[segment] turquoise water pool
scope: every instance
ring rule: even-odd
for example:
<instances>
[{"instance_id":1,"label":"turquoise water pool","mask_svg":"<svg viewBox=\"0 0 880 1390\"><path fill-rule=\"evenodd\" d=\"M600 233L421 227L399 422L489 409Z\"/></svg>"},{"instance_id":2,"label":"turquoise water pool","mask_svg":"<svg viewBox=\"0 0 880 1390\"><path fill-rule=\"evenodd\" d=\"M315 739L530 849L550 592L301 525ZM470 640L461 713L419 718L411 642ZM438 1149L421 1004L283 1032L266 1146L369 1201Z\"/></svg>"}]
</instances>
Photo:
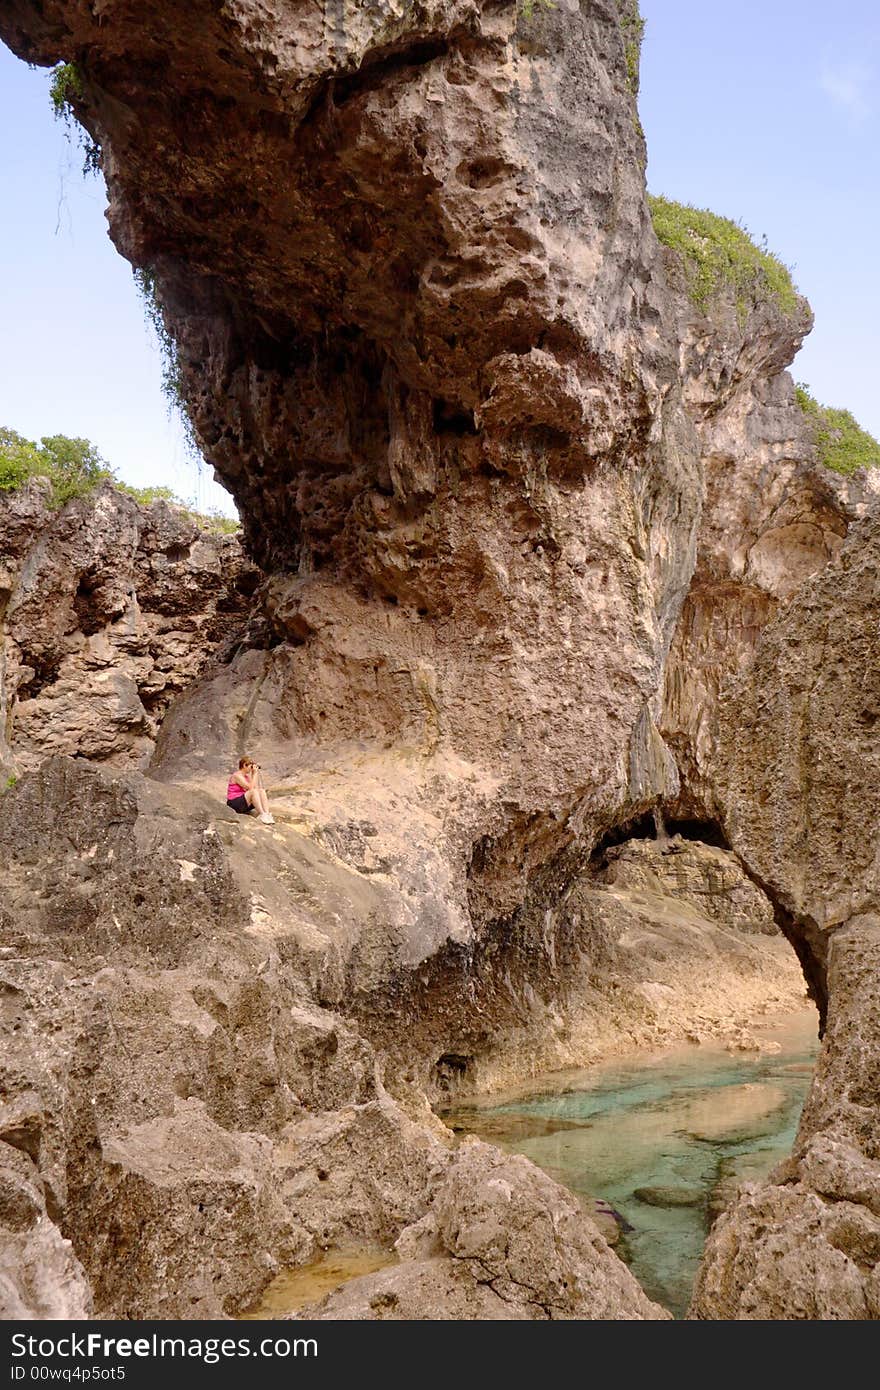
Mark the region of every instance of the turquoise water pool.
<instances>
[{"instance_id":1,"label":"turquoise water pool","mask_svg":"<svg viewBox=\"0 0 880 1390\"><path fill-rule=\"evenodd\" d=\"M711 1221L729 1200L738 1182L763 1177L791 1149L817 1051L815 1015L806 1015L777 1035L781 1050L773 1055L735 1054L696 1046L644 1062L606 1066L541 1082L541 1089L498 1105L480 1104L456 1109L444 1117L458 1132L473 1132L508 1150L524 1154L584 1200L585 1207L592 1212L596 1198L611 1204L629 1230L622 1230L616 1248L650 1296L681 1318L686 1312L701 1252Z\"/></svg>"}]
</instances>

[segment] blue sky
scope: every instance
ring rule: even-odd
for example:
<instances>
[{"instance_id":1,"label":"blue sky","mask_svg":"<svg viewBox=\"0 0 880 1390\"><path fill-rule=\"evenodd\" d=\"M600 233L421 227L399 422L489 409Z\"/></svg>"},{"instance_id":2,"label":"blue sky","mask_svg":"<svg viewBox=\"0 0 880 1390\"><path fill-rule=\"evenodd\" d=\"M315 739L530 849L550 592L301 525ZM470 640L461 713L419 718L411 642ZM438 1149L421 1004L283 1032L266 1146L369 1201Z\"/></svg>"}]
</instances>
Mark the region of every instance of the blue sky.
<instances>
[{"instance_id":1,"label":"blue sky","mask_svg":"<svg viewBox=\"0 0 880 1390\"><path fill-rule=\"evenodd\" d=\"M823 403L850 409L864 426L880 438L876 342L880 324L880 274L878 268L880 101L880 5L870 0L741 0L721 6L706 0L640 0L646 26L642 63L641 115L648 142L649 190L741 220L757 238L766 233L770 246L793 271L795 282L812 304L817 323L791 370Z\"/></svg>"},{"instance_id":2,"label":"blue sky","mask_svg":"<svg viewBox=\"0 0 880 1390\"><path fill-rule=\"evenodd\" d=\"M161 389L161 358L152 330L148 328L129 265L115 250L107 234L103 178L82 175L82 153L51 112L48 70L30 69L0 44L0 317L0 422L31 438L57 433L90 438L125 480L139 486L164 484L203 509L215 506L234 516L232 498L213 481L212 470L189 459L178 419L170 417Z\"/></svg>"},{"instance_id":3,"label":"blue sky","mask_svg":"<svg viewBox=\"0 0 880 1390\"><path fill-rule=\"evenodd\" d=\"M850 407L864 426L880 437L880 408L874 342L880 317L877 234L880 212L877 177L880 10L873 0L741 0L719 7L706 0L641 0L647 24L642 61L641 115L648 141L650 189L740 220L783 258L816 312L816 328L792 368L825 404ZM180 427L168 414L160 389L160 358L126 265L107 238L102 181L81 176L81 155L52 116L46 71L29 69L0 46L0 421L31 438L58 432L91 438L127 481L166 484L202 507L219 505L231 512L230 498L188 460Z\"/></svg>"}]
</instances>

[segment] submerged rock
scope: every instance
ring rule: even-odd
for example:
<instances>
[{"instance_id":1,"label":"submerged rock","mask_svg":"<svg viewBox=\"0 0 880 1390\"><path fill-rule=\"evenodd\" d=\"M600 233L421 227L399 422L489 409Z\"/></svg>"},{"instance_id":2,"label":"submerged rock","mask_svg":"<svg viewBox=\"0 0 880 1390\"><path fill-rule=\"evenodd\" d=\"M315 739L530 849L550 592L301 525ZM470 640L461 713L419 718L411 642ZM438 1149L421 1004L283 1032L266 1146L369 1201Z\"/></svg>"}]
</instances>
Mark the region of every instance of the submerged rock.
<instances>
[{"instance_id":1,"label":"submerged rock","mask_svg":"<svg viewBox=\"0 0 880 1390\"><path fill-rule=\"evenodd\" d=\"M771 1132L777 1128L779 1112L790 1104L789 1097L781 1087L759 1082L749 1082L741 1085L724 1087L717 1095L708 1095L688 1105L683 1125L692 1137L710 1143L733 1144Z\"/></svg>"},{"instance_id":2,"label":"submerged rock","mask_svg":"<svg viewBox=\"0 0 880 1390\"><path fill-rule=\"evenodd\" d=\"M748 1153L722 1158L718 1168L718 1178L709 1195L708 1208L712 1220L732 1205L737 1197L741 1186L747 1182L758 1182L766 1178L772 1168L784 1156L778 1148L759 1148Z\"/></svg>"},{"instance_id":3,"label":"submerged rock","mask_svg":"<svg viewBox=\"0 0 880 1390\"><path fill-rule=\"evenodd\" d=\"M649 1186L636 1188L633 1195L639 1200L651 1206L672 1208L701 1206L705 1200L705 1194L701 1188L682 1186Z\"/></svg>"},{"instance_id":4,"label":"submerged rock","mask_svg":"<svg viewBox=\"0 0 880 1390\"><path fill-rule=\"evenodd\" d=\"M403 1232L395 1245L401 1262L392 1268L354 1280L316 1306L302 1310L302 1317L339 1320L388 1319L551 1319L666 1318L671 1315L647 1299L570 1194L560 1200L560 1189L523 1157L503 1155L474 1139L460 1147L424 1219Z\"/></svg>"}]
</instances>

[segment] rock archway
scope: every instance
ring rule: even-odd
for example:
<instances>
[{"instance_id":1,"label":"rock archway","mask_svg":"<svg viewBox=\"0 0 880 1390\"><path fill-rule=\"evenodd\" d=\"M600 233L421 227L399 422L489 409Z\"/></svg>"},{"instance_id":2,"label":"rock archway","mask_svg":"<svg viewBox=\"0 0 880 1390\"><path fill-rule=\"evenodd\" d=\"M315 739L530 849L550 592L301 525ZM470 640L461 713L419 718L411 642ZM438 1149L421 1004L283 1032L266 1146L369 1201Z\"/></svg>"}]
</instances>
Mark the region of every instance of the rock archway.
<instances>
[{"instance_id":1,"label":"rock archway","mask_svg":"<svg viewBox=\"0 0 880 1390\"><path fill-rule=\"evenodd\" d=\"M64 1202L92 1184L109 1211L119 1190L152 1225L136 1280L111 1289L92 1250L103 1309L167 1311L237 1308L268 1276L242 1244L212 1287L215 1230L181 1174L152 1165L158 1147L187 1133L212 1195L235 1203L277 1258L297 1259L352 1221L390 1241L407 1225L455 1256L443 1150L420 1098L388 1096L364 1039L350 1030L355 992L388 1002L389 1029L411 1023L407 989L455 979L454 1009L468 1002L475 962L517 1011L532 985L509 961L554 962L570 942L546 913L575 888L596 842L662 803L681 818L720 819L731 846L787 919L816 995L828 994L827 1044L790 1172L723 1220L713 1238L695 1307L699 1316L826 1316L877 1313L875 987L876 829L876 523L865 522L834 556L865 499L817 480L786 368L810 323L809 307L720 301L699 314L650 227L628 0L534 9L465 0L329 11L299 3L89 4L84 0L12 0L0 19L0 33L28 61L74 63L69 100L101 150L115 244L143 273L169 328L177 378L203 449L239 502L251 551L266 571L267 642L192 689L168 711L149 778L98 784L55 763L15 794L36 828L5 832L36 956L63 937L77 970L85 951L100 1003L78 1043L79 1079L100 1078L99 1106L67 1105L82 1127L65 1136L52 1120L50 1206L85 1249L93 1212ZM244 748L258 751L293 822L290 845L244 855L213 834L207 790ZM156 989L191 1035L194 1059L182 1072L162 1029L163 1108L113 1086L114 1000L135 1034ZM144 880L132 886L86 842L57 846L52 788L81 798L97 845L102 805ZM140 979L138 907L169 899L189 915L185 936L154 941L162 980ZM812 1252L797 1279L774 1284L749 1212L759 1205L783 1244L800 1229ZM574 1269L602 1267L618 1316L657 1314L577 1228L566 1258ZM342 1168L383 1152L382 1187L352 1212L328 1179L328 1153ZM512 1316L585 1316L590 1288L559 1298L554 1274ZM770 525L755 530L756 475L782 463ZM195 1262L168 1291L155 1274L182 1233ZM316 1162L284 1169L287 1198L276 1203L276 1165L292 1133ZM34 898L30 868L41 853L64 863L46 902ZM753 602L744 622L731 615L732 574L747 575ZM728 576L717 538L732 518L744 541ZM468 1057L431 1037L430 1062L454 1073ZM748 671L728 699L725 630ZM253 1050L240 1077L237 1020L248 1022ZM219 1060L239 1088L221 1096L209 1079ZM553 1201L521 1173L526 1209ZM706 656L703 685L684 679L692 652ZM709 592L717 629L707 645L700 599ZM725 513L724 485L736 473L738 506ZM166 1180L176 1194L171 1217L155 1194ZM56 1057L44 1062L59 1115ZM97 966L115 942L122 963ZM490 1182L494 1157L474 1160Z\"/></svg>"}]
</instances>

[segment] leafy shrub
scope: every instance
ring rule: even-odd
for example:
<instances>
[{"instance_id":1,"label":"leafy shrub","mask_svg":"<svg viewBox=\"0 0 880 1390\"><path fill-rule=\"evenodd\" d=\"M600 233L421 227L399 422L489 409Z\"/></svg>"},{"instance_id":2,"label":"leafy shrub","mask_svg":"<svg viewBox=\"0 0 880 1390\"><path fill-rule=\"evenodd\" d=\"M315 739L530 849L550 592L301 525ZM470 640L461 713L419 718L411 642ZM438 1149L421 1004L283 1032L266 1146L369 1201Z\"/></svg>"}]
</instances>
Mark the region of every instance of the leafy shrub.
<instances>
[{"instance_id":1,"label":"leafy shrub","mask_svg":"<svg viewBox=\"0 0 880 1390\"><path fill-rule=\"evenodd\" d=\"M0 427L0 491L15 491L33 477L46 477L52 485L51 506L58 507L73 498L86 495L101 483L109 483L143 506L164 502L183 511L203 530L216 534L232 534L240 529L240 521L225 516L215 507L203 513L181 499L169 487L159 486L139 488L121 482L95 446L89 440L61 435L43 437L38 445L10 429Z\"/></svg>"},{"instance_id":2,"label":"leafy shrub","mask_svg":"<svg viewBox=\"0 0 880 1390\"><path fill-rule=\"evenodd\" d=\"M183 505L172 489L162 486L140 488L121 482L116 482L118 490L133 498L139 505L148 506L156 502L161 501Z\"/></svg>"},{"instance_id":3,"label":"leafy shrub","mask_svg":"<svg viewBox=\"0 0 880 1390\"><path fill-rule=\"evenodd\" d=\"M46 477L52 484L51 504L57 507L73 497L84 495L100 482L113 479L113 473L94 445L87 440L59 435L43 438L38 445L7 428L0 428L0 490L14 491L32 477Z\"/></svg>"},{"instance_id":4,"label":"leafy shrub","mask_svg":"<svg viewBox=\"0 0 880 1390\"><path fill-rule=\"evenodd\" d=\"M239 520L230 518L222 513L216 508L209 508L207 512L193 512L192 515L202 529L213 534L234 534L242 528Z\"/></svg>"},{"instance_id":5,"label":"leafy shrub","mask_svg":"<svg viewBox=\"0 0 880 1390\"><path fill-rule=\"evenodd\" d=\"M820 462L826 467L844 475L850 475L862 469L880 466L880 443L869 433L862 429L850 411L820 405L805 383L796 383L796 400L813 427L815 442Z\"/></svg>"},{"instance_id":6,"label":"leafy shrub","mask_svg":"<svg viewBox=\"0 0 880 1390\"><path fill-rule=\"evenodd\" d=\"M758 246L743 226L705 210L674 202L663 197L649 196L649 204L655 231L660 242L678 253L682 260L691 300L705 312L713 298L726 288L733 289L739 318L744 321L751 307L770 301L788 315L798 310L799 298L788 268L776 255L768 250L764 239Z\"/></svg>"},{"instance_id":7,"label":"leafy shrub","mask_svg":"<svg viewBox=\"0 0 880 1390\"><path fill-rule=\"evenodd\" d=\"M57 507L71 498L87 494L102 481L113 481L115 475L95 446L86 439L58 435L41 438L40 452L47 463L47 475L53 482L53 502Z\"/></svg>"},{"instance_id":8,"label":"leafy shrub","mask_svg":"<svg viewBox=\"0 0 880 1390\"><path fill-rule=\"evenodd\" d=\"M28 480L42 471L42 460L37 446L9 428L0 428L0 491L9 491L16 490Z\"/></svg>"},{"instance_id":9,"label":"leafy shrub","mask_svg":"<svg viewBox=\"0 0 880 1390\"><path fill-rule=\"evenodd\" d=\"M241 522L236 518L231 518L225 515L217 508L210 508L205 512L201 512L175 494L172 489L162 486L139 488L123 483L115 482L117 489L131 497L142 506L148 506L158 502L165 502L174 507L183 510L190 519L203 530L213 534L233 534L240 530Z\"/></svg>"},{"instance_id":10,"label":"leafy shrub","mask_svg":"<svg viewBox=\"0 0 880 1390\"><path fill-rule=\"evenodd\" d=\"M72 109L74 100L83 98L84 92L81 74L75 63L69 62L62 62L52 69L50 76L50 98L56 118L66 120L73 114Z\"/></svg>"}]
</instances>

